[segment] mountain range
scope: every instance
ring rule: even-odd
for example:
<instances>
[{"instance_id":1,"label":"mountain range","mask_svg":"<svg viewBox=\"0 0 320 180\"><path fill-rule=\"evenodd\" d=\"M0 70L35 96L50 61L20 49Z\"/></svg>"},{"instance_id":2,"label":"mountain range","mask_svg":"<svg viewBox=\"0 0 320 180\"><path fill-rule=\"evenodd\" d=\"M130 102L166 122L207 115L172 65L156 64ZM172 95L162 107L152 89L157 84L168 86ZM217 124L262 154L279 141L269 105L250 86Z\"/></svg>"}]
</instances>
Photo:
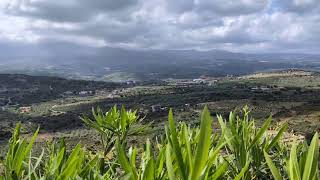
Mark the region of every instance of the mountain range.
<instances>
[{"instance_id":1,"label":"mountain range","mask_svg":"<svg viewBox=\"0 0 320 180\"><path fill-rule=\"evenodd\" d=\"M115 48L84 48L81 46L75 46L72 51L60 44L52 45L50 49L42 49L41 53L36 53L40 49L32 49L29 51L22 51L18 53L4 53L0 55L0 73L20 73L34 75L51 75L77 79L88 79L93 80L114 81L109 77L120 76L125 76L124 80L132 79L139 80L153 79L174 78L195 78L201 75L219 76L246 74L258 71L266 71L274 69L295 68L319 70L320 64L320 55L314 54L293 54L287 53L259 54L230 52L221 50L200 51L194 50L138 50Z\"/></svg>"}]
</instances>

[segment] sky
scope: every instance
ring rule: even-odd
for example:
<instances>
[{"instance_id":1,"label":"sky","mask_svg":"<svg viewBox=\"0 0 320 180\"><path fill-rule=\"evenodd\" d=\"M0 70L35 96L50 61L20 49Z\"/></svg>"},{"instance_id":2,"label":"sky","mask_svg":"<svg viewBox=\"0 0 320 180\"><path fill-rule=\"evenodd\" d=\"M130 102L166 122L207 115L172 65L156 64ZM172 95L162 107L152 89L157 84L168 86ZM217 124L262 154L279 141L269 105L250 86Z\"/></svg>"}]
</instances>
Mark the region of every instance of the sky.
<instances>
[{"instance_id":1,"label":"sky","mask_svg":"<svg viewBox=\"0 0 320 180\"><path fill-rule=\"evenodd\" d=\"M75 50L75 46L85 49L105 48L109 47L135 49L141 49L182 50L186 49L203 50L219 49L236 52L261 53L316 53L320 52L320 0L0 0L0 53L5 54L16 54L22 51L39 55L45 55L48 50L61 46L66 52Z\"/></svg>"}]
</instances>

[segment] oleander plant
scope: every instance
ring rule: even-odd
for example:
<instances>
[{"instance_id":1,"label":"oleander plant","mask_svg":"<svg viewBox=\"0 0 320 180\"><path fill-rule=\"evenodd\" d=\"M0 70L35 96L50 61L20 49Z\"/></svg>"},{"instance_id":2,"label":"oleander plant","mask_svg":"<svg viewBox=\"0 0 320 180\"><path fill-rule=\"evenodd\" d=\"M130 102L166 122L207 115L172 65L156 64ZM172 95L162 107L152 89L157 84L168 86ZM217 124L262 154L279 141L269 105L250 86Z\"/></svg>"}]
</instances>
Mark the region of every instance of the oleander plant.
<instances>
[{"instance_id":1,"label":"oleander plant","mask_svg":"<svg viewBox=\"0 0 320 180\"><path fill-rule=\"evenodd\" d=\"M184 122L175 122L172 109L169 111L168 122L163 133L151 136L143 143L135 144L129 143L129 139L151 132L152 128L151 124L143 124L136 111L126 110L123 106L120 110L115 106L105 113L99 108L92 110L92 117L84 116L80 118L88 127L97 131L103 148L94 152L88 150L79 144L72 148L67 148L66 144L63 139L50 142L47 142L40 153L32 152L40 129L37 129L31 138L20 136L21 124L17 124L9 143L7 154L0 164L0 179L13 180L36 180L41 179L45 180L102 179L151 180L199 180L207 180L230 179L240 180L265 179L315 180L319 179L319 140L318 133L315 133L310 144L305 141L297 140L286 141L284 134L287 128L286 124L276 128L276 133L270 133L272 118L267 118L262 125L257 126L246 106L240 113L232 112L226 120L221 116L211 117L207 107L202 111L199 126L189 125ZM212 124L215 119L221 128L214 129Z\"/></svg>"}]
</instances>

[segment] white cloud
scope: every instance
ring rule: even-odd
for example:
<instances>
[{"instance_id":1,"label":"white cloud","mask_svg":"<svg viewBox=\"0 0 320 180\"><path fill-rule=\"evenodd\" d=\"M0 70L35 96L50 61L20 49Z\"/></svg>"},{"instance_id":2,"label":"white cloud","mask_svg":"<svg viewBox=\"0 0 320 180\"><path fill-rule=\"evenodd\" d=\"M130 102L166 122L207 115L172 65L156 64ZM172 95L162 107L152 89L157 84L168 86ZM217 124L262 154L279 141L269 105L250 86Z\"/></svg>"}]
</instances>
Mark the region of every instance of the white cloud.
<instances>
[{"instance_id":1,"label":"white cloud","mask_svg":"<svg viewBox=\"0 0 320 180\"><path fill-rule=\"evenodd\" d=\"M41 37L30 29L29 28L29 24L27 20L23 18L17 17L13 17L5 15L3 15L0 11L0 41L3 40L8 40L15 41L20 42L18 41L33 43L37 42Z\"/></svg>"},{"instance_id":2,"label":"white cloud","mask_svg":"<svg viewBox=\"0 0 320 180\"><path fill-rule=\"evenodd\" d=\"M320 30L320 1L316 0L188 0L120 0L116 1L108 0L54 0L0 0L0 40L26 43L40 43L44 41L61 41L93 47L112 46L112 47L174 49L214 49L218 48L235 51L256 52L292 51L311 52L319 51ZM319 49L314 47L318 45Z\"/></svg>"}]
</instances>

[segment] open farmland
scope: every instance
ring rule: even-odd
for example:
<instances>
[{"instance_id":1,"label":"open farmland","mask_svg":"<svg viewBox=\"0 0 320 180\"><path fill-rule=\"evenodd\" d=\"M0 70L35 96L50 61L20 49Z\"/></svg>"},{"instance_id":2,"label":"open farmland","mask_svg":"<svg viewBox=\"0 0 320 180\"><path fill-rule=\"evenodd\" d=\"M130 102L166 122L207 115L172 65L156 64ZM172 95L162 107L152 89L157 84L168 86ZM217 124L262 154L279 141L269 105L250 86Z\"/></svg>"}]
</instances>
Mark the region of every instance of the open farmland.
<instances>
[{"instance_id":1,"label":"open farmland","mask_svg":"<svg viewBox=\"0 0 320 180\"><path fill-rule=\"evenodd\" d=\"M44 84L35 77L28 76L32 81L26 78L23 82L30 84L30 89L43 88L48 90L41 96L30 96L34 92L26 89L15 92L10 92L10 84L3 83L3 89L7 88L9 92L1 94L4 100L9 99L15 100L9 104L4 104L0 115L2 120L1 125L1 131L4 143L9 136L11 129L17 121L22 121L26 134L41 126L40 136L42 141L57 137L65 137L67 141L72 142L85 141L89 147L95 143L96 135L94 131L90 131L84 126L79 117L85 114L90 115L91 107L100 107L106 110L115 105L124 105L128 108L137 109L140 116L145 117L144 122L152 122L154 127L160 131L164 126L169 108L174 108L177 120L186 122L190 124L198 123L197 118L204 105L208 105L209 110L213 116L220 114L226 117L231 110L240 110L243 106L248 105L253 115L257 120L257 124L261 124L263 120L271 114L275 120L274 125L284 122L288 122L290 131L303 135L319 130L320 126L319 118L320 106L320 75L317 73L292 70L290 72L284 71L236 77L224 77L216 78L203 76L196 79L174 79L145 83L105 83L67 80L70 87L64 84L62 90L55 91L55 88L51 89L65 79L56 79L50 83ZM16 76L10 75L10 81L17 81L22 82L22 76ZM23 101L17 101L22 98L9 98L11 97L33 97Z\"/></svg>"}]
</instances>

